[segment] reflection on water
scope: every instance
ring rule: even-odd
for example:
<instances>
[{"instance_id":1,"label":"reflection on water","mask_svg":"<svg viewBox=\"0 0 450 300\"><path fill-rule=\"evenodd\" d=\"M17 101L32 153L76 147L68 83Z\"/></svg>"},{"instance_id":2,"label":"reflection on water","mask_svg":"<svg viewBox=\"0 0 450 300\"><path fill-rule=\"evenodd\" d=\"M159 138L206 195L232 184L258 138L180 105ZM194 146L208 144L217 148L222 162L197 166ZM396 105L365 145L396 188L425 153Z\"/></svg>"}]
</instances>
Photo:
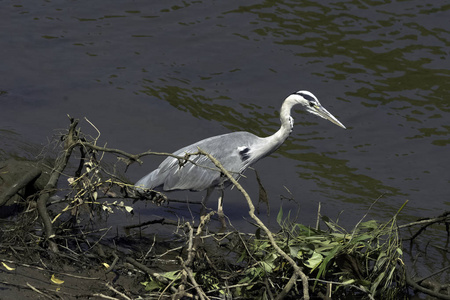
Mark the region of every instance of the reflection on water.
<instances>
[{"instance_id":1,"label":"reflection on water","mask_svg":"<svg viewBox=\"0 0 450 300\"><path fill-rule=\"evenodd\" d=\"M229 13L243 13L256 15L255 29L245 38L271 37L273 42L288 47L297 55L309 58L309 63L320 65L319 70L313 74L337 81L343 81L347 85L354 84L359 86L353 91L347 91L345 95L364 99L361 104L387 105L393 102L411 114L426 114L421 118L442 118L440 111L449 112L449 105L443 96L448 92L448 78L450 74L448 60L449 30L439 25L446 23L448 7L443 1L425 4L415 1L392 3L340 3L282 2L273 1L251 6L243 6ZM449 139L437 142L442 145L448 143ZM444 135L448 134L448 127L443 126ZM442 131L438 131L437 135L442 135Z\"/></svg>"},{"instance_id":2,"label":"reflection on water","mask_svg":"<svg viewBox=\"0 0 450 300\"><path fill-rule=\"evenodd\" d=\"M394 195L399 196L401 195L406 196L406 194L402 194L400 189L384 185L381 180L378 180L366 175L360 174L356 168L349 168L348 161L333 159L327 156L312 153L302 155L302 159L305 163L298 166L303 170L298 175L303 178L316 181L319 188L316 192L328 194L328 197L338 199L341 201L348 201L352 203L362 202L366 201L375 195L386 194L390 196ZM353 194L351 198L346 195Z\"/></svg>"}]
</instances>

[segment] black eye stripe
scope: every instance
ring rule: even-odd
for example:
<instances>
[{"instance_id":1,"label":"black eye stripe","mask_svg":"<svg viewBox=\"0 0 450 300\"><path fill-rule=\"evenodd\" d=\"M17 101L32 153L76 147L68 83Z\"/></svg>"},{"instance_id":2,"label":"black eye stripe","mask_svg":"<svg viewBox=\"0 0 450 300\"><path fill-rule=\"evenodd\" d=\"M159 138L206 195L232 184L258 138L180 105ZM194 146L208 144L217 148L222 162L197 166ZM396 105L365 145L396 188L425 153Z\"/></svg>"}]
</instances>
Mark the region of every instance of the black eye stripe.
<instances>
[{"instance_id":1,"label":"black eye stripe","mask_svg":"<svg viewBox=\"0 0 450 300\"><path fill-rule=\"evenodd\" d=\"M307 100L311 102L315 102L316 100L315 98L307 94L303 93L294 93L301 96Z\"/></svg>"}]
</instances>

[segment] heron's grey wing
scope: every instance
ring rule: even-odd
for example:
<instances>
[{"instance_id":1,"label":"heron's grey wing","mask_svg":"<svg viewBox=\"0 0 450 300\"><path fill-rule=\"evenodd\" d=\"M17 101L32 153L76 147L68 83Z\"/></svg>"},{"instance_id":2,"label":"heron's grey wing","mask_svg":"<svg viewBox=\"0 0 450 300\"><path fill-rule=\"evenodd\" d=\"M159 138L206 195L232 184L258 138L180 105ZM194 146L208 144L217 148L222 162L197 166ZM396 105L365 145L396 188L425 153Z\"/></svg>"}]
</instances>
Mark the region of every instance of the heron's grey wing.
<instances>
[{"instance_id":1,"label":"heron's grey wing","mask_svg":"<svg viewBox=\"0 0 450 300\"><path fill-rule=\"evenodd\" d=\"M187 190L201 191L214 186L220 183L220 179L221 173L211 161L205 155L194 155L187 158L191 161L180 166L178 159L168 159L167 163L163 163L160 167L160 175L165 173L164 190ZM225 159L228 163L233 160L234 151L232 147L223 140L229 135L223 135L210 138L203 140L189 146L183 148L175 152L174 155L181 156L188 154L196 153L199 148L215 157L224 164Z\"/></svg>"},{"instance_id":2,"label":"heron's grey wing","mask_svg":"<svg viewBox=\"0 0 450 300\"><path fill-rule=\"evenodd\" d=\"M156 188L161 186L165 191L174 190L191 190L200 191L215 186L220 183L220 173L214 165L206 156L201 155L189 156L189 159L194 163L188 162L180 167L178 159L171 157L166 158L157 169L137 182L136 185L148 188ZM233 133L217 136L203 140L174 152L174 155L183 156L187 153L193 153L197 152L199 148L210 154L221 162L223 166L237 177L249 164L249 147L258 137L246 132L237 132Z\"/></svg>"},{"instance_id":3,"label":"heron's grey wing","mask_svg":"<svg viewBox=\"0 0 450 300\"><path fill-rule=\"evenodd\" d=\"M191 162L180 165L178 161L168 169L161 170L159 171L167 174L164 184L164 190L186 190L201 191L216 185L221 173L216 170L214 165L204 156L198 155L188 157ZM185 152L175 153L176 155L183 156L187 153L195 153L199 149L195 148L196 149L185 149Z\"/></svg>"},{"instance_id":4,"label":"heron's grey wing","mask_svg":"<svg viewBox=\"0 0 450 300\"><path fill-rule=\"evenodd\" d=\"M196 155L187 158L194 163L183 161L173 157L167 157L156 169L139 180L134 186L152 189L156 189L160 188L166 191L173 190L184 190L184 189L200 191L206 189L213 184L213 182L219 178L220 174L218 171L214 171L214 166L205 156ZM183 157L187 154L194 153L198 151L198 143L182 148L172 154Z\"/></svg>"},{"instance_id":5,"label":"heron's grey wing","mask_svg":"<svg viewBox=\"0 0 450 300\"><path fill-rule=\"evenodd\" d=\"M155 169L155 170L143 177L135 183L135 186L139 188L154 189L162 185L163 185L163 179L159 174L160 169Z\"/></svg>"}]
</instances>

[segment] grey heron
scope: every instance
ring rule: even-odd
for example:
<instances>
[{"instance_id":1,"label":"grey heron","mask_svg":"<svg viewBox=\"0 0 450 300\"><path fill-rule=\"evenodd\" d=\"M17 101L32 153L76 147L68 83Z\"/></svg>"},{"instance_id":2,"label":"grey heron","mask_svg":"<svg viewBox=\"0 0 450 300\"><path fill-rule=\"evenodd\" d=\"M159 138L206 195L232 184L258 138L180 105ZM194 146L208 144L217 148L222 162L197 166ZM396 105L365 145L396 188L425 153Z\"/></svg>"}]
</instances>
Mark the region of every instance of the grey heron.
<instances>
[{"instance_id":1,"label":"grey heron","mask_svg":"<svg viewBox=\"0 0 450 300\"><path fill-rule=\"evenodd\" d=\"M259 137L246 131L235 132L207 138L180 149L172 154L179 156L183 156L188 153L196 153L199 148L213 156L237 179L248 167L277 150L289 136L293 128L293 119L291 115L292 106L299 105L308 112L328 120L344 129L347 128L322 106L317 98L310 91L298 91L288 96L284 101L281 107L280 113L281 127L276 133L267 137ZM188 162L180 166L178 158L168 157L156 169L139 180L135 185L139 189L144 190L169 191L180 190L201 191L208 190L202 204L205 204L214 189L218 188L221 192L219 199L219 217L222 213L223 189L230 184L209 159L203 155L190 156L192 163Z\"/></svg>"}]
</instances>

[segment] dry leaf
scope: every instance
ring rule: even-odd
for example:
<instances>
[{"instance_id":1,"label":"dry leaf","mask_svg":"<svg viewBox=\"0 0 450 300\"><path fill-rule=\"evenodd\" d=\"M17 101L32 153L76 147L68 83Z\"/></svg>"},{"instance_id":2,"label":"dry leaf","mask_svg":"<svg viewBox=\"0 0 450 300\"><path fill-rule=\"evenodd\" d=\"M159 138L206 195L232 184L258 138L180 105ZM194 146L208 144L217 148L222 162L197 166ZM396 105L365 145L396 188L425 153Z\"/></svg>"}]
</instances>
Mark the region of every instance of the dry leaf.
<instances>
[{"instance_id":1,"label":"dry leaf","mask_svg":"<svg viewBox=\"0 0 450 300\"><path fill-rule=\"evenodd\" d=\"M12 271L16 269L15 268L9 267L6 263L2 262L2 264L8 271Z\"/></svg>"},{"instance_id":2,"label":"dry leaf","mask_svg":"<svg viewBox=\"0 0 450 300\"><path fill-rule=\"evenodd\" d=\"M51 281L54 283L59 285L64 283L64 281L57 278L56 278L54 274L53 274L51 278Z\"/></svg>"}]
</instances>

